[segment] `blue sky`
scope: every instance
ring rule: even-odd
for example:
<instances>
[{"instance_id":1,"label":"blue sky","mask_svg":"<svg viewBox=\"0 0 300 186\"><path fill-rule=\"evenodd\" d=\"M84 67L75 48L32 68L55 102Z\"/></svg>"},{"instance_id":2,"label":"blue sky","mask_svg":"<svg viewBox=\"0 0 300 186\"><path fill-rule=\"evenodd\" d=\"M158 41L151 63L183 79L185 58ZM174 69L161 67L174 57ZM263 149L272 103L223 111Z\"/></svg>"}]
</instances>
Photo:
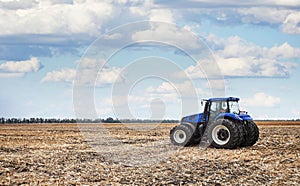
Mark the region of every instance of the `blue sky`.
<instances>
[{"instance_id":1,"label":"blue sky","mask_svg":"<svg viewBox=\"0 0 300 186\"><path fill-rule=\"evenodd\" d=\"M97 117L122 117L179 119L184 115L202 111L199 99L213 96L215 91L225 90L224 96L236 96L241 98L240 105L256 119L295 119L300 118L299 86L300 74L300 2L296 0L241 1L199 0L180 1L144 0L46 0L42 1L32 0L25 1L9 0L1 0L0 5L0 81L1 85L0 98L0 117L55 117L72 118L78 116L74 111L74 80L80 68L84 67L83 73L93 74L93 69L99 70L99 65L104 67L97 74L98 80L90 87L94 90L93 99ZM222 73L222 78L212 83L205 77L216 70L205 66L205 59L210 59L212 63L216 64ZM97 48L106 58L91 60L93 46L99 39L106 42ZM163 42L161 43L142 42L145 38ZM139 21L159 21L160 24L143 22L139 24ZM120 44L133 44L121 49ZM130 115L124 114L129 107ZM190 58L196 56L196 63ZM109 56L109 52L115 52L113 56Z\"/></svg>"}]
</instances>

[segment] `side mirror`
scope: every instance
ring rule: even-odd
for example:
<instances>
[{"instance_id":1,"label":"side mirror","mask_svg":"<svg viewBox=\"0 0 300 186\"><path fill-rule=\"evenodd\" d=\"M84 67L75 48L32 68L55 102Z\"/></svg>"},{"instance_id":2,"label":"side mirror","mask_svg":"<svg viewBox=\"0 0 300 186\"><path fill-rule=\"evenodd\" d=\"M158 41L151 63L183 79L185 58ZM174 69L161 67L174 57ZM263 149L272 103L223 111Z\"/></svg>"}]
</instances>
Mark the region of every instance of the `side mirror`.
<instances>
[{"instance_id":1,"label":"side mirror","mask_svg":"<svg viewBox=\"0 0 300 186\"><path fill-rule=\"evenodd\" d=\"M201 106L203 106L203 100L201 100Z\"/></svg>"}]
</instances>

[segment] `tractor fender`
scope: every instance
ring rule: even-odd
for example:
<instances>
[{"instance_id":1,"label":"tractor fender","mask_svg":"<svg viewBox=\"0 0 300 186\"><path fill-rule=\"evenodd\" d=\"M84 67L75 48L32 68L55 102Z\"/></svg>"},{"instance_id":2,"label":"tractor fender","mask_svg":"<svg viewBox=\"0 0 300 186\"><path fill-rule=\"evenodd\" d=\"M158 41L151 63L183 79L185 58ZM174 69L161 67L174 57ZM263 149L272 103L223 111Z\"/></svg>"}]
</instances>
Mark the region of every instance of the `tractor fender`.
<instances>
[{"instance_id":1,"label":"tractor fender","mask_svg":"<svg viewBox=\"0 0 300 186\"><path fill-rule=\"evenodd\" d=\"M244 120L240 117L239 116L239 115L231 113L220 113L215 119L216 122L218 119L225 118L225 117L228 118L235 120L243 121Z\"/></svg>"},{"instance_id":2,"label":"tractor fender","mask_svg":"<svg viewBox=\"0 0 300 186\"><path fill-rule=\"evenodd\" d=\"M196 128L195 124L194 124L187 122L181 122L180 125L186 125L190 127L191 127L191 128L194 132Z\"/></svg>"},{"instance_id":3,"label":"tractor fender","mask_svg":"<svg viewBox=\"0 0 300 186\"><path fill-rule=\"evenodd\" d=\"M247 121L252 120L254 119L250 116L251 115L246 114L242 114L244 115L240 115L240 119L241 118L244 120L249 120Z\"/></svg>"}]
</instances>

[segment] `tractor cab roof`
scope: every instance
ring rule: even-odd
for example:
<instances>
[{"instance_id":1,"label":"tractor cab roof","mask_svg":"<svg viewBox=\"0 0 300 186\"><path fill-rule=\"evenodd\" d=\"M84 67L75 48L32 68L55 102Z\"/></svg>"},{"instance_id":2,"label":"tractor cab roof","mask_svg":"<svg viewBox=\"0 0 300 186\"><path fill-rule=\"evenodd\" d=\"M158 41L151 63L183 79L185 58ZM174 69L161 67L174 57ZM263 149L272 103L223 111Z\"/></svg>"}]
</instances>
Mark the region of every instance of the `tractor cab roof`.
<instances>
[{"instance_id":1,"label":"tractor cab roof","mask_svg":"<svg viewBox=\"0 0 300 186\"><path fill-rule=\"evenodd\" d=\"M207 100L209 101L239 101L239 98L233 97L226 97L224 98L211 98Z\"/></svg>"}]
</instances>

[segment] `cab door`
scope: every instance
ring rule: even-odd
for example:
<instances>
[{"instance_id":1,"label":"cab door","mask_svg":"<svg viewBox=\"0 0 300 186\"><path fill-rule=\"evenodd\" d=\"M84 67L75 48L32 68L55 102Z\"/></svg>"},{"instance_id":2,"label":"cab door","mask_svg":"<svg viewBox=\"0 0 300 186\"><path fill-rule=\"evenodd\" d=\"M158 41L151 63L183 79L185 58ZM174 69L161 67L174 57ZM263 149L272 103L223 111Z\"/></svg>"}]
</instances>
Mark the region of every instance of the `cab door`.
<instances>
[{"instance_id":1,"label":"cab door","mask_svg":"<svg viewBox=\"0 0 300 186\"><path fill-rule=\"evenodd\" d=\"M213 122L217 116L218 117L220 114L228 112L228 106L227 101L214 101L216 102L212 102L210 103L209 112L209 122Z\"/></svg>"},{"instance_id":2,"label":"cab door","mask_svg":"<svg viewBox=\"0 0 300 186\"><path fill-rule=\"evenodd\" d=\"M217 112L221 109L219 109L220 107L219 102L214 102L216 101L210 103L209 112L209 120L207 121L211 122L214 121L214 120L217 116L219 112Z\"/></svg>"}]
</instances>

